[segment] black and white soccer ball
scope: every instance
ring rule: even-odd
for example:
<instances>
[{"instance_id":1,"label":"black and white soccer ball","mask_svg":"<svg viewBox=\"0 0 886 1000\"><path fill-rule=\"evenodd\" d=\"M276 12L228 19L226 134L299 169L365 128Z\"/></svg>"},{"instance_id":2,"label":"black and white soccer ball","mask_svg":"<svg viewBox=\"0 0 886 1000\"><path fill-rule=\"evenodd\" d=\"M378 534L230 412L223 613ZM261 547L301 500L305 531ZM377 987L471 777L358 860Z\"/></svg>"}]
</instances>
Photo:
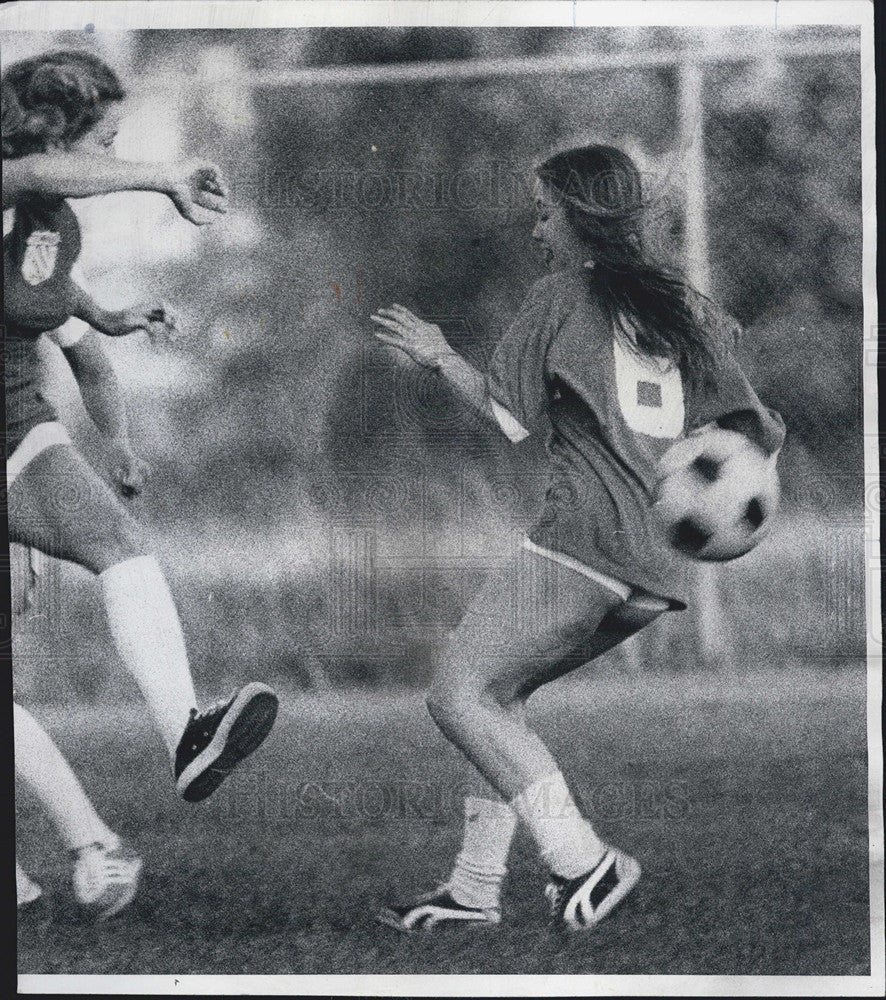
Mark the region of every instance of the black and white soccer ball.
<instances>
[{"instance_id":1,"label":"black and white soccer ball","mask_svg":"<svg viewBox=\"0 0 886 1000\"><path fill-rule=\"evenodd\" d=\"M750 552L767 534L778 505L780 491L774 456L768 456L744 434L713 427L692 434L674 444L661 459L654 509L670 545L685 556L702 561L727 561Z\"/></svg>"}]
</instances>

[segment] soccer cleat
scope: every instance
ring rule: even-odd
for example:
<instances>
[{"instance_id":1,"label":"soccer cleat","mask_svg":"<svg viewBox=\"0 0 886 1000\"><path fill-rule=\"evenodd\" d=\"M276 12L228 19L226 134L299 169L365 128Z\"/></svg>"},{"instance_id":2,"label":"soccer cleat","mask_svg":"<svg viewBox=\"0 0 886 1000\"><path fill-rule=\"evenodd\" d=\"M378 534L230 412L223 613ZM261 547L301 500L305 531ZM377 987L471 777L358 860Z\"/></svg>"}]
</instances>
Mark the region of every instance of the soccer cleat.
<instances>
[{"instance_id":1,"label":"soccer cleat","mask_svg":"<svg viewBox=\"0 0 886 1000\"><path fill-rule=\"evenodd\" d=\"M385 906L376 916L377 921L405 933L413 933L419 931L429 931L441 924L459 924L474 927L499 925L501 917L499 908L482 909L465 906L452 898L448 887L444 885L429 893L407 904Z\"/></svg>"},{"instance_id":2,"label":"soccer cleat","mask_svg":"<svg viewBox=\"0 0 886 1000\"><path fill-rule=\"evenodd\" d=\"M637 861L616 849L608 848L599 863L589 872L576 878L568 879L553 875L544 893L550 903L552 919L572 931L591 929L612 911L636 884L641 874L641 868Z\"/></svg>"},{"instance_id":3,"label":"soccer cleat","mask_svg":"<svg viewBox=\"0 0 886 1000\"><path fill-rule=\"evenodd\" d=\"M43 891L39 884L34 881L16 864L17 909L21 909L34 903L41 898Z\"/></svg>"},{"instance_id":4,"label":"soccer cleat","mask_svg":"<svg viewBox=\"0 0 886 1000\"><path fill-rule=\"evenodd\" d=\"M118 840L111 844L95 843L77 851L73 875L74 894L78 903L100 920L108 919L118 913L132 901L137 890L143 862Z\"/></svg>"},{"instance_id":5,"label":"soccer cleat","mask_svg":"<svg viewBox=\"0 0 886 1000\"><path fill-rule=\"evenodd\" d=\"M275 721L279 704L278 696L266 685L259 683L250 683L234 693L228 701L217 703L200 714L194 708L177 749L174 768L178 792L186 801L196 802L206 798L218 787L236 765L256 750L268 735Z\"/></svg>"}]
</instances>

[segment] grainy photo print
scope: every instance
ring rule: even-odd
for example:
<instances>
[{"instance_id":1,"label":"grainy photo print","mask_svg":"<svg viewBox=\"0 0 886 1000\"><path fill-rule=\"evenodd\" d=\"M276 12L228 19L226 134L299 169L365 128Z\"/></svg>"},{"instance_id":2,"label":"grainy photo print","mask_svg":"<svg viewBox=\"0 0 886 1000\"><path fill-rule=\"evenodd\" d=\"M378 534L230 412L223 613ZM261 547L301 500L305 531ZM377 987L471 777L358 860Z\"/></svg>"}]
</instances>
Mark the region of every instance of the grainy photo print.
<instances>
[{"instance_id":1,"label":"grainy photo print","mask_svg":"<svg viewBox=\"0 0 886 1000\"><path fill-rule=\"evenodd\" d=\"M11 3L1 9L3 304L8 605L5 609L9 747L14 753L18 988L24 992L297 993L368 995L881 995L883 984L881 665L872 3L185 2Z\"/></svg>"}]
</instances>

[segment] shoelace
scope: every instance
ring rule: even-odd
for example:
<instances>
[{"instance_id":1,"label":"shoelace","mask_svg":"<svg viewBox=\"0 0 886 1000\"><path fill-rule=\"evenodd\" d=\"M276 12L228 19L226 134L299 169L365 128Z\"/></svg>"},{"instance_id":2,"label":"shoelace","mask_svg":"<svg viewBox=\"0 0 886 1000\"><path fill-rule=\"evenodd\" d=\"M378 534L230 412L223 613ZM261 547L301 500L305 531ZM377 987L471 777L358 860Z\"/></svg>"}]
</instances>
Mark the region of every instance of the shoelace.
<instances>
[{"instance_id":1,"label":"shoelace","mask_svg":"<svg viewBox=\"0 0 886 1000\"><path fill-rule=\"evenodd\" d=\"M105 854L109 854L118 850L120 845L111 846L100 841L96 841L77 848L70 851L70 853L76 862L87 855L87 852L93 851Z\"/></svg>"},{"instance_id":2,"label":"shoelace","mask_svg":"<svg viewBox=\"0 0 886 1000\"><path fill-rule=\"evenodd\" d=\"M224 698L218 700L202 711L192 708L189 715L189 726L205 727L209 723L214 721L216 717L224 712L231 702L232 698L230 697L226 699ZM204 733L208 732L205 728Z\"/></svg>"},{"instance_id":3,"label":"shoelace","mask_svg":"<svg viewBox=\"0 0 886 1000\"><path fill-rule=\"evenodd\" d=\"M132 861L105 857L99 871L92 871L88 873L91 882L98 884L119 881L129 881L136 864Z\"/></svg>"},{"instance_id":4,"label":"shoelace","mask_svg":"<svg viewBox=\"0 0 886 1000\"><path fill-rule=\"evenodd\" d=\"M139 860L116 855L117 848L110 851L99 845L94 845L97 849L87 861L87 856L83 855L78 859L78 868L85 887L92 892L101 891L102 887L109 888L119 883L130 884L139 865Z\"/></svg>"}]
</instances>

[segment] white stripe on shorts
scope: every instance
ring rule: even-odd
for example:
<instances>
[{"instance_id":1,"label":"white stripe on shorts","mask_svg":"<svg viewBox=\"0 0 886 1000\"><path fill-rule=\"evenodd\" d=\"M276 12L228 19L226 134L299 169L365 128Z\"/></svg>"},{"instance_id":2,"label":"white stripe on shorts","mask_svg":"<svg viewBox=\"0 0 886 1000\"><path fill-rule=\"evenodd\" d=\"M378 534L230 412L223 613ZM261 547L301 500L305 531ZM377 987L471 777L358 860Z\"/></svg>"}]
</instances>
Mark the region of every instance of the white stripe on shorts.
<instances>
[{"instance_id":1,"label":"white stripe on shorts","mask_svg":"<svg viewBox=\"0 0 886 1000\"><path fill-rule=\"evenodd\" d=\"M46 449L54 445L71 445L71 439L65 426L57 421L46 421L38 424L31 428L17 447L7 461L7 488L9 489L16 478L30 462Z\"/></svg>"},{"instance_id":2,"label":"white stripe on shorts","mask_svg":"<svg viewBox=\"0 0 886 1000\"><path fill-rule=\"evenodd\" d=\"M653 611L663 611L671 609L670 603L653 595L632 587L628 584L598 570L592 568L572 557L562 553L539 546L531 541L528 537L523 537L522 546L530 551L560 564L598 583L618 595L626 602L630 601L631 605Z\"/></svg>"}]
</instances>

